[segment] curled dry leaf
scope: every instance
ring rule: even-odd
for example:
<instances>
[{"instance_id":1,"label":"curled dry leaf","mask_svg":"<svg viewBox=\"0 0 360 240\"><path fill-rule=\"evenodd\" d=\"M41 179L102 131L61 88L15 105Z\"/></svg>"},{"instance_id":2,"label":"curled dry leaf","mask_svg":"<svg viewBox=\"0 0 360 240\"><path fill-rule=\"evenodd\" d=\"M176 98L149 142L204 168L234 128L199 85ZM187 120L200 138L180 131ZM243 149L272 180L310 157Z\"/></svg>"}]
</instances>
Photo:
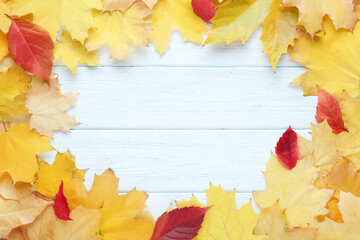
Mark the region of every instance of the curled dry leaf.
<instances>
[{"instance_id":1,"label":"curled dry leaf","mask_svg":"<svg viewBox=\"0 0 360 240\"><path fill-rule=\"evenodd\" d=\"M54 46L50 36L48 32L41 27L30 22L25 20L15 18L11 18L11 25L8 34L8 40L9 50L15 62L19 64L23 69L31 73L39 76L49 83L53 64L53 52Z\"/></svg>"},{"instance_id":2,"label":"curled dry leaf","mask_svg":"<svg viewBox=\"0 0 360 240\"><path fill-rule=\"evenodd\" d=\"M185 208L171 210L162 214L157 221L155 227L153 234L150 240L160 240L164 239L183 240L190 240L194 238L197 234L200 228L204 218L205 214L209 208L193 207L183 207Z\"/></svg>"},{"instance_id":3,"label":"curled dry leaf","mask_svg":"<svg viewBox=\"0 0 360 240\"><path fill-rule=\"evenodd\" d=\"M34 129L41 134L49 137L53 137L53 131L59 130L60 131L70 132L70 129L77 126L80 122L77 122L74 116L69 116L66 112L67 110L75 105L78 96L72 93L68 93L64 95L60 92L58 81L57 79L51 79L50 84L45 84L39 89L33 87L27 92L26 97L26 102L25 106L28 108L28 112L31 114L30 125L31 128Z\"/></svg>"}]
</instances>

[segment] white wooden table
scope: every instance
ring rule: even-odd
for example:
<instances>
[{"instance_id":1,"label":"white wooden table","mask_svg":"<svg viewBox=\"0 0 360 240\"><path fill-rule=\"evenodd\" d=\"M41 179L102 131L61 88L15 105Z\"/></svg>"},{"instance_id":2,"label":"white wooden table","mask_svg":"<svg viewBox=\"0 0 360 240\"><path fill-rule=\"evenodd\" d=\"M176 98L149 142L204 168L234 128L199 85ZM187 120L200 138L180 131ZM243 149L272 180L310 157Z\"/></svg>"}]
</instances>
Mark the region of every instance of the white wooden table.
<instances>
[{"instance_id":1,"label":"white wooden table","mask_svg":"<svg viewBox=\"0 0 360 240\"><path fill-rule=\"evenodd\" d=\"M203 47L184 41L179 33L175 33L170 46L166 53L161 57L152 46L139 49L124 62L109 59L108 49L101 50L101 67L79 67L76 79L67 68L58 63L53 70L59 74L63 92L80 93L77 106L70 111L82 124L68 134L57 133L54 137L53 145L60 151L66 151L68 147L75 156L78 168L89 168L86 177L86 186L90 188L94 173L100 174L110 166L120 179L119 192L126 192L135 187L149 193L148 208L156 218L167 208L171 200L189 199L193 192L201 201L205 202L205 193L210 181L214 184L220 184L227 190L237 189L237 204L243 204L249 200L252 191L266 188L262 172L265 168L265 164L278 139L286 128L290 125L298 132L306 136L314 117L317 97L302 97L302 91L299 87L291 86L290 82L306 70L285 56L280 62L276 74L272 72L266 53L262 53L262 43L259 39L261 31L257 31L243 47L239 41L229 45L220 44Z\"/></svg>"}]
</instances>

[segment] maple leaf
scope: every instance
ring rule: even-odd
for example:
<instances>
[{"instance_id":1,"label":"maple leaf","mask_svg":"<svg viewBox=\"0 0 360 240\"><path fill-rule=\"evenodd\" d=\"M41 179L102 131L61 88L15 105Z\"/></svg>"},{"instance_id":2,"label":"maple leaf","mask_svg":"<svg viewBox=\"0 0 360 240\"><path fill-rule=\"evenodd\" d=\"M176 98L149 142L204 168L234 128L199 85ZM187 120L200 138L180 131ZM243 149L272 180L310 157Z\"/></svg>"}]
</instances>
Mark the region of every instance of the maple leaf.
<instances>
[{"instance_id":1,"label":"maple leaf","mask_svg":"<svg viewBox=\"0 0 360 240\"><path fill-rule=\"evenodd\" d=\"M17 66L15 66L4 72L0 73L0 119L3 121L11 121L12 117L18 115L22 115L26 113L26 109L24 103L24 93L28 90L29 86L30 78Z\"/></svg>"},{"instance_id":2,"label":"maple leaf","mask_svg":"<svg viewBox=\"0 0 360 240\"><path fill-rule=\"evenodd\" d=\"M53 52L54 46L49 34L43 29L39 26L25 20L13 18L10 18L12 22L8 34L8 40L9 50L15 62L19 64L23 69L31 73L39 76L49 83L52 68L53 64Z\"/></svg>"},{"instance_id":3,"label":"maple leaf","mask_svg":"<svg viewBox=\"0 0 360 240\"><path fill-rule=\"evenodd\" d=\"M317 107L316 120L320 123L326 119L330 127L332 128L333 132L338 133L345 131L346 131L342 117L341 109L340 108L339 104L334 96L319 87L318 90L318 103Z\"/></svg>"},{"instance_id":4,"label":"maple leaf","mask_svg":"<svg viewBox=\"0 0 360 240\"><path fill-rule=\"evenodd\" d=\"M179 0L175 1L171 0L159 0L157 4L155 5L153 13L148 19L151 23L150 41L154 44L156 49L161 55L165 52L169 45L173 31L176 30L180 31L182 35L184 40L189 40L196 43L201 43L203 39L204 32L208 30L207 26L194 12L191 4L191 0Z\"/></svg>"},{"instance_id":5,"label":"maple leaf","mask_svg":"<svg viewBox=\"0 0 360 240\"><path fill-rule=\"evenodd\" d=\"M193 10L195 14L201 18L202 18L202 20L208 23L209 23L211 19L215 16L215 6L212 0L192 0L191 5L192 3Z\"/></svg>"},{"instance_id":6,"label":"maple leaf","mask_svg":"<svg viewBox=\"0 0 360 240\"><path fill-rule=\"evenodd\" d=\"M230 239L251 240L262 239L262 236L253 235L252 231L258 220L259 216L253 211L251 199L247 204L243 205L238 211L235 204L235 191L228 193L223 190L220 186L216 187L210 184L210 188L206 192L208 206L211 206L205 216L202 226L194 240L211 239ZM181 208L193 206L204 207L193 195L191 201L183 201L177 202L177 206Z\"/></svg>"},{"instance_id":7,"label":"maple leaf","mask_svg":"<svg viewBox=\"0 0 360 240\"><path fill-rule=\"evenodd\" d=\"M309 226L313 226L316 222L316 216L327 214L328 210L325 208L326 204L333 194L333 190L315 188L313 184L317 176L319 170L313 166L313 162L311 158L303 158L298 161L296 166L291 170L286 169L280 162L276 156L272 154L270 159L267 164L267 170L264 174L267 186L267 190L263 191L254 191L253 196L257 204L263 209L273 206L278 200L279 206L286 215L286 223L290 230L296 227L300 227L305 228Z\"/></svg>"},{"instance_id":8,"label":"maple leaf","mask_svg":"<svg viewBox=\"0 0 360 240\"><path fill-rule=\"evenodd\" d=\"M7 33L10 27L11 23L10 19L4 14L10 14L10 8L7 3L6 1L0 1L0 30L5 34Z\"/></svg>"},{"instance_id":9,"label":"maple leaf","mask_svg":"<svg viewBox=\"0 0 360 240\"><path fill-rule=\"evenodd\" d=\"M75 177L83 181L85 172L76 168L75 163L75 159L73 155L68 151L64 153L57 153L54 163L51 165L43 161L39 163L39 169L37 173L37 179L34 184L34 188L40 193L48 197L54 197L58 190L59 185L63 182L65 190L73 177Z\"/></svg>"},{"instance_id":10,"label":"maple leaf","mask_svg":"<svg viewBox=\"0 0 360 240\"><path fill-rule=\"evenodd\" d=\"M110 56L123 60L131 53L133 52L133 43L138 47L146 46L148 42L148 34L150 29L144 18L150 14L150 11L144 3L140 2L136 2L123 14L122 12L118 11L109 12L93 11L93 15L96 27L91 29L89 32L89 38L87 39L85 47L90 51L99 49L103 44L107 44L110 48Z\"/></svg>"},{"instance_id":11,"label":"maple leaf","mask_svg":"<svg viewBox=\"0 0 360 240\"><path fill-rule=\"evenodd\" d=\"M70 209L68 205L66 197L64 196L63 189L63 181L61 181L59 188L59 190L55 197L54 204L53 206L55 214L59 219L64 220L73 220L69 217L70 213Z\"/></svg>"},{"instance_id":12,"label":"maple leaf","mask_svg":"<svg viewBox=\"0 0 360 240\"><path fill-rule=\"evenodd\" d=\"M92 51L88 52L86 48L77 40L73 40L68 32L63 31L60 42L55 45L54 56L54 63L61 57L62 63L69 67L75 77L78 63L84 64L92 66L99 66L98 58L99 58L98 54Z\"/></svg>"},{"instance_id":13,"label":"maple leaf","mask_svg":"<svg viewBox=\"0 0 360 240\"><path fill-rule=\"evenodd\" d=\"M359 219L360 213L359 211L360 207L360 198L356 197L350 193L340 192L340 200L338 204L340 210L345 223L338 223L328 218L327 217L323 223L321 223L316 235L316 240L339 240L337 239L347 240L360 239L360 217Z\"/></svg>"},{"instance_id":14,"label":"maple leaf","mask_svg":"<svg viewBox=\"0 0 360 240\"><path fill-rule=\"evenodd\" d=\"M14 0L11 5L12 9L12 15L21 16L29 14L33 14L33 22L41 26L47 30L54 42L57 37L62 25L68 30L73 39L79 40L82 44L88 36L88 31L90 28L95 26L91 13L92 9L102 9L102 4L101 0L79 0L75 1L71 0L65 0L61 1L55 0L49 0L45 2L42 0Z\"/></svg>"},{"instance_id":15,"label":"maple leaf","mask_svg":"<svg viewBox=\"0 0 360 240\"><path fill-rule=\"evenodd\" d=\"M323 24L325 35L321 37L316 36L312 39L303 33L302 36L295 40L294 46L289 48L289 53L291 58L307 67L307 72L295 79L292 83L298 85L304 89L304 95L317 95L318 86L332 94L346 90L352 96L356 98L360 96L360 87L357 80L360 76L358 61L356 56L360 55L360 48L358 43L360 39L360 24L357 23L352 33L343 29L336 31L330 20L325 17Z\"/></svg>"},{"instance_id":16,"label":"maple leaf","mask_svg":"<svg viewBox=\"0 0 360 240\"><path fill-rule=\"evenodd\" d=\"M84 239L89 240L101 240L100 236L95 234L99 228L101 215L99 210L91 209L87 209L80 206L71 212L70 217L74 220L70 221L62 221L57 218L52 207L48 207L33 223L21 227L13 231L10 236L10 240L65 240L63 239L72 240L80 240Z\"/></svg>"},{"instance_id":17,"label":"maple leaf","mask_svg":"<svg viewBox=\"0 0 360 240\"><path fill-rule=\"evenodd\" d=\"M205 45L210 43L225 42L228 44L236 40L240 39L244 44L247 40L260 24L262 24L269 13L271 4L275 0L235 0L233 1L229 1L223 4L218 7L216 16L212 20L213 25L209 32L205 41Z\"/></svg>"},{"instance_id":18,"label":"maple leaf","mask_svg":"<svg viewBox=\"0 0 360 240\"><path fill-rule=\"evenodd\" d=\"M144 192L140 192L133 190L124 195L118 195L118 180L112 170L108 169L101 175L95 175L93 185L89 193L84 186L82 180L75 178L72 179L65 190L65 195L68 201L70 209L74 209L80 205L86 208L101 209L101 213L102 217L101 222L100 231L103 236L102 240L110 240L120 238L126 240L141 240L150 238L154 227L153 219L143 212L142 211L145 207L145 203L147 196Z\"/></svg>"},{"instance_id":19,"label":"maple leaf","mask_svg":"<svg viewBox=\"0 0 360 240\"><path fill-rule=\"evenodd\" d=\"M280 162L287 168L291 170L291 169L295 167L298 160L299 160L300 156L298 145L298 141L297 134L292 130L290 126L289 127L280 138L277 144L276 149L276 153L279 158Z\"/></svg>"},{"instance_id":20,"label":"maple leaf","mask_svg":"<svg viewBox=\"0 0 360 240\"><path fill-rule=\"evenodd\" d=\"M284 5L288 7L290 6L298 8L299 12L299 25L303 25L309 34L313 37L315 33L321 30L321 24L324 16L327 15L331 18L336 28L337 29L341 28L345 28L349 30L352 30L355 24L358 19L354 11L354 5L352 0L332 0L328 2L321 1L305 0L300 1L296 0L284 0Z\"/></svg>"},{"instance_id":21,"label":"maple leaf","mask_svg":"<svg viewBox=\"0 0 360 240\"><path fill-rule=\"evenodd\" d=\"M355 196L360 197L360 176L353 164L351 162L344 160L340 160L329 175L325 177L325 181L329 187L336 190L336 189L340 189L345 192L350 192L355 195Z\"/></svg>"},{"instance_id":22,"label":"maple leaf","mask_svg":"<svg viewBox=\"0 0 360 240\"><path fill-rule=\"evenodd\" d=\"M194 238L197 234L200 228L204 218L205 214L209 208L191 207L185 207L180 209L175 209L171 211L163 213L159 218L156 223L154 231L152 236L150 240L171 239L186 240L190 240Z\"/></svg>"},{"instance_id":23,"label":"maple leaf","mask_svg":"<svg viewBox=\"0 0 360 240\"><path fill-rule=\"evenodd\" d=\"M263 240L311 240L315 239L315 229L307 228L296 228L291 231L285 229L286 216L282 212L277 202L276 204L268 208L262 210L262 211L257 224L254 230L254 234L259 235L264 235L264 238L261 239Z\"/></svg>"},{"instance_id":24,"label":"maple leaf","mask_svg":"<svg viewBox=\"0 0 360 240\"><path fill-rule=\"evenodd\" d=\"M112 11L119 10L123 12L124 12L137 0L103 0L103 6L104 4L103 11ZM142 2L146 4L149 9L151 9L154 7L158 0L142 0Z\"/></svg>"},{"instance_id":25,"label":"maple leaf","mask_svg":"<svg viewBox=\"0 0 360 240\"><path fill-rule=\"evenodd\" d=\"M294 40L297 36L296 27L297 23L298 15L296 10L292 8L286 8L280 5L281 0L274 0L271 5L270 12L264 22L261 38L263 42L263 51L267 52L269 56L270 63L274 72L276 72L276 67L278 62L283 54L287 53L288 46L294 44Z\"/></svg>"},{"instance_id":26,"label":"maple leaf","mask_svg":"<svg viewBox=\"0 0 360 240\"><path fill-rule=\"evenodd\" d=\"M9 52L8 47L8 43L6 35L2 32L0 30L0 60L2 60Z\"/></svg>"},{"instance_id":27,"label":"maple leaf","mask_svg":"<svg viewBox=\"0 0 360 240\"><path fill-rule=\"evenodd\" d=\"M8 238L9 234L13 229L23 225L28 224L34 221L37 216L41 214L44 209L52 203L42 199L34 195L31 191L31 184L26 184L14 185L10 176L6 172L0 179L0 196L0 220L1 224L0 229L0 238Z\"/></svg>"},{"instance_id":28,"label":"maple leaf","mask_svg":"<svg viewBox=\"0 0 360 240\"><path fill-rule=\"evenodd\" d=\"M36 132L30 129L29 124L20 124L18 125L13 125L5 132L0 131L0 149L2 149L0 156L0 174L7 172L9 173L15 182L21 181L25 182L29 182L33 181L36 172L38 168L36 154L49 151L53 149L49 143L49 138L45 136L41 136Z\"/></svg>"},{"instance_id":29,"label":"maple leaf","mask_svg":"<svg viewBox=\"0 0 360 240\"><path fill-rule=\"evenodd\" d=\"M26 97L26 103L25 105L28 109L28 111L31 115L30 123L30 127L40 133L40 134L52 137L54 130L58 130L63 131L70 132L70 128L76 127L80 123L76 121L74 116L69 116L66 112L66 110L74 106L78 96L72 93L68 93L64 95L60 92L58 81L57 79L50 79L50 85L45 84L39 89L33 87L27 92Z\"/></svg>"}]
</instances>

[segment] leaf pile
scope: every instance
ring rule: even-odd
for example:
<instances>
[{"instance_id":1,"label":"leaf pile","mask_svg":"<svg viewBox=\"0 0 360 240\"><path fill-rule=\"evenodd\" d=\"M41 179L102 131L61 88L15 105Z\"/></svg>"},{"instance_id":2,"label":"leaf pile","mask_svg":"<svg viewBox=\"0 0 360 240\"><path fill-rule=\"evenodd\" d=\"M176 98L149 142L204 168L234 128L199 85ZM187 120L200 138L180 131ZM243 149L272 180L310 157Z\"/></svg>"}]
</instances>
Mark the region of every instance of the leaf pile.
<instances>
[{"instance_id":1,"label":"leaf pile","mask_svg":"<svg viewBox=\"0 0 360 240\"><path fill-rule=\"evenodd\" d=\"M323 1L267 0L77 0L2 0L0 4L0 231L0 238L16 240L43 239L163 240L244 239L249 240L266 239L313 240L360 239L360 104L359 69L358 65L360 26L357 22L360 10L360 1L342 0ZM138 47L147 46L151 41L160 54L164 53L170 42L173 30L180 30L185 40L206 44L221 42L229 43L239 39L244 43L258 27L263 24L261 38L274 70L281 56L289 47L290 57L308 67L307 71L293 82L303 87L305 95L318 95L317 124L312 124L311 140L302 137L289 127L280 138L268 162L264 173L267 189L253 192L253 198L262 211L256 215L251 201L239 208L235 202L235 190L229 193L212 183L206 192L207 204L201 203L193 196L190 200L177 201L175 209L170 208L155 221L150 213L145 211L148 194L135 189L125 194L118 194L118 180L111 168L96 176L89 191L84 184L85 171L76 167L75 158L70 152L58 153L52 165L43 161L38 154L54 150L49 141L55 131L68 132L80 123L66 111L75 105L78 95L71 93L62 93L56 75L52 73L53 62L59 59L70 68L75 76L78 64L99 65L96 51L106 44L110 49L110 56L123 60Z\"/></svg>"}]
</instances>

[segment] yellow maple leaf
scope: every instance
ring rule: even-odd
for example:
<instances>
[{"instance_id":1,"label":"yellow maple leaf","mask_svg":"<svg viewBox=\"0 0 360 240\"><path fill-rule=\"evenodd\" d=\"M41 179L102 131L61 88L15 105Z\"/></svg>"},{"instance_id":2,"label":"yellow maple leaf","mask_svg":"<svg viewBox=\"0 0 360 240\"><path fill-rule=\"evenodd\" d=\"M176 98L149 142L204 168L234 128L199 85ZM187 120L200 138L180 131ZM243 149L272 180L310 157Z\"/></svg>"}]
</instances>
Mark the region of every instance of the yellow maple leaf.
<instances>
[{"instance_id":1,"label":"yellow maple leaf","mask_svg":"<svg viewBox=\"0 0 360 240\"><path fill-rule=\"evenodd\" d=\"M152 14L149 19L151 26L152 30L150 34L150 41L154 44L157 51L161 54L163 54L169 46L173 30L177 30L180 31L182 35L184 40L189 40L196 43L201 43L203 39L204 32L208 30L207 25L203 22L201 18L196 15L193 11L191 4L191 0L179 0L175 1L171 0L159 0L155 6Z\"/></svg>"},{"instance_id":2,"label":"yellow maple leaf","mask_svg":"<svg viewBox=\"0 0 360 240\"><path fill-rule=\"evenodd\" d=\"M34 221L37 216L41 214L44 209L52 203L50 201L46 201L34 195L31 191L31 184L26 184L14 185L10 176L6 172L0 179L0 220L1 224L0 229L0 238L8 238L11 231L16 228L23 225L28 224Z\"/></svg>"},{"instance_id":3,"label":"yellow maple leaf","mask_svg":"<svg viewBox=\"0 0 360 240\"><path fill-rule=\"evenodd\" d=\"M103 11L112 11L119 10L123 12L124 12L137 0L103 0L103 6L104 4ZM150 9L152 9L156 3L158 1L156 0L142 0L147 6Z\"/></svg>"},{"instance_id":4,"label":"yellow maple leaf","mask_svg":"<svg viewBox=\"0 0 360 240\"><path fill-rule=\"evenodd\" d=\"M354 5L352 0L335 0L325 1L303 0L284 0L284 5L286 6L297 7L299 11L299 24L305 27L305 28L312 36L321 29L321 24L324 16L327 15L331 18L336 28L336 29L343 28L350 30L352 30L355 23L358 19L354 11Z\"/></svg>"},{"instance_id":5,"label":"yellow maple leaf","mask_svg":"<svg viewBox=\"0 0 360 240\"><path fill-rule=\"evenodd\" d=\"M30 129L29 124L21 124L19 125L13 125L4 132L0 131L0 147L1 151L0 158L0 174L9 173L15 182L21 181L26 182L30 182L34 180L34 176L38 168L38 164L36 154L44 152L51 151L52 147L49 143L49 137L41 136L36 132Z\"/></svg>"},{"instance_id":6,"label":"yellow maple leaf","mask_svg":"<svg viewBox=\"0 0 360 240\"><path fill-rule=\"evenodd\" d=\"M323 25L325 35L321 37L316 36L312 39L304 34L300 34L302 36L295 40L294 46L289 48L290 57L300 63L307 67L307 72L296 78L292 83L298 85L304 89L304 95L317 95L318 86L331 93L337 93L341 92L345 89L350 95L356 98L360 97L360 87L357 79L360 77L360 68L357 57L360 55L360 47L358 43L360 39L360 23L356 24L353 33L343 29L336 31L330 20L325 17Z\"/></svg>"},{"instance_id":7,"label":"yellow maple leaf","mask_svg":"<svg viewBox=\"0 0 360 240\"><path fill-rule=\"evenodd\" d=\"M76 75L77 68L78 62L82 64L93 66L99 66L98 58L99 58L98 54L92 51L88 52L86 48L77 40L72 39L70 33L63 31L61 37L60 42L56 43L54 53L54 63L61 57L62 63L69 67L73 74Z\"/></svg>"},{"instance_id":8,"label":"yellow maple leaf","mask_svg":"<svg viewBox=\"0 0 360 240\"><path fill-rule=\"evenodd\" d=\"M12 15L21 16L29 14L33 14L33 22L41 26L47 30L54 41L55 41L57 37L62 25L66 27L73 39L79 40L82 44L88 36L88 30L92 27L94 27L94 22L91 13L92 9L102 9L102 4L101 0L64 0L60 1L56 0L49 0L45 1L41 0L13 0L11 5L12 9Z\"/></svg>"},{"instance_id":9,"label":"yellow maple leaf","mask_svg":"<svg viewBox=\"0 0 360 240\"><path fill-rule=\"evenodd\" d=\"M6 35L2 32L0 30L0 62L9 52L8 47L8 43Z\"/></svg>"},{"instance_id":10,"label":"yellow maple leaf","mask_svg":"<svg viewBox=\"0 0 360 240\"><path fill-rule=\"evenodd\" d=\"M225 42L228 44L236 40L240 39L244 44L251 35L264 21L269 14L271 5L274 0L235 0L233 1L229 1L219 6L217 13L211 21L213 25L205 40L205 44L215 43L220 42Z\"/></svg>"},{"instance_id":11,"label":"yellow maple leaf","mask_svg":"<svg viewBox=\"0 0 360 240\"><path fill-rule=\"evenodd\" d=\"M69 151L64 153L58 153L52 166L45 162L39 162L39 169L37 173L37 179L33 187L40 193L48 197L54 197L58 192L59 186L63 180L65 192L69 183L73 177L75 177L83 181L85 172L76 168L75 163L75 158Z\"/></svg>"},{"instance_id":12,"label":"yellow maple leaf","mask_svg":"<svg viewBox=\"0 0 360 240\"><path fill-rule=\"evenodd\" d=\"M99 228L101 215L99 210L82 208L81 206L73 210L70 214L71 221L63 221L57 218L55 214L52 206L50 206L32 223L17 229L12 232L10 236L10 240L62 240L66 239L69 240L101 240L100 236L96 234Z\"/></svg>"},{"instance_id":13,"label":"yellow maple leaf","mask_svg":"<svg viewBox=\"0 0 360 240\"><path fill-rule=\"evenodd\" d=\"M259 217L254 211L252 207L252 203L251 199L247 204L243 205L238 211L235 204L235 191L228 193L219 186L217 187L210 184L210 188L206 191L207 203L211 207L206 214L200 230L194 240L213 239L226 239L253 240L262 239L262 236L257 236L252 233L254 227L255 227ZM205 207L193 196L190 201L183 201L177 202L177 206L180 208L192 206Z\"/></svg>"},{"instance_id":14,"label":"yellow maple leaf","mask_svg":"<svg viewBox=\"0 0 360 240\"><path fill-rule=\"evenodd\" d=\"M356 197L350 193L340 192L340 200L338 204L341 213L345 223L338 223L328 218L326 218L324 222L320 224L316 236L316 240L352 240L360 238L360 210L359 212L360 206L360 198Z\"/></svg>"},{"instance_id":15,"label":"yellow maple leaf","mask_svg":"<svg viewBox=\"0 0 360 240\"><path fill-rule=\"evenodd\" d=\"M313 226L316 222L316 216L327 214L328 210L325 208L326 204L333 194L333 190L315 188L313 184L317 176L319 169L313 166L313 160L309 157L298 160L297 165L291 170L284 167L276 156L272 154L270 159L267 164L267 169L264 173L267 185L267 190L263 191L254 191L253 196L257 204L263 209L273 206L278 200L280 208L285 212L287 225L291 230L295 227L300 227L305 228L309 226Z\"/></svg>"},{"instance_id":16,"label":"yellow maple leaf","mask_svg":"<svg viewBox=\"0 0 360 240\"><path fill-rule=\"evenodd\" d=\"M7 2L3 0L4 1L0 1L0 30L3 31L1 32L6 34L8 31L11 24L11 20L4 14L6 14L10 15L10 8L7 3Z\"/></svg>"},{"instance_id":17,"label":"yellow maple leaf","mask_svg":"<svg viewBox=\"0 0 360 240\"><path fill-rule=\"evenodd\" d=\"M29 86L30 79L28 75L17 66L15 66L4 72L0 73L0 120L5 121L10 121L12 117L18 115L22 115L26 113L26 109L24 103L24 93L28 90Z\"/></svg>"},{"instance_id":18,"label":"yellow maple leaf","mask_svg":"<svg viewBox=\"0 0 360 240\"><path fill-rule=\"evenodd\" d=\"M64 95L61 93L59 88L60 86L57 79L51 79L50 84L43 84L42 88L38 89L33 87L27 92L26 97L26 103L25 105L28 109L28 111L31 115L30 123L30 127L40 133L40 134L52 137L53 131L58 130L68 132L70 132L70 128L76 127L80 123L76 121L75 116L69 116L66 112L68 109L74 106L78 95L72 93L68 93Z\"/></svg>"},{"instance_id":19,"label":"yellow maple leaf","mask_svg":"<svg viewBox=\"0 0 360 240\"><path fill-rule=\"evenodd\" d=\"M289 45L293 45L295 39L297 35L296 28L298 15L296 10L292 8L286 8L280 5L281 0L276 0L271 4L270 13L264 23L261 38L263 42L263 51L267 52L269 56L270 63L274 72L276 71L276 66L283 53L286 53Z\"/></svg>"},{"instance_id":20,"label":"yellow maple leaf","mask_svg":"<svg viewBox=\"0 0 360 240\"><path fill-rule=\"evenodd\" d=\"M103 236L103 240L121 239L126 240L141 240L150 238L154 227L153 219L150 219L148 215L143 213L142 211L145 207L145 202L147 198L147 194L133 190L124 195L118 195L117 189L118 187L118 180L112 170L108 169L101 175L95 175L93 185L89 193L84 186L82 180L74 178L69 182L68 187L64 192L68 200L69 206L72 210L73 209L80 205L87 208L101 209L101 222L100 231Z\"/></svg>"},{"instance_id":21,"label":"yellow maple leaf","mask_svg":"<svg viewBox=\"0 0 360 240\"><path fill-rule=\"evenodd\" d=\"M257 224L254 230L254 234L259 235L264 235L264 239L263 237L262 240L311 240L315 239L315 229L307 228L296 228L291 231L287 229L285 225L286 219L285 214L283 214L277 202L276 204L268 208L262 210Z\"/></svg>"},{"instance_id":22,"label":"yellow maple leaf","mask_svg":"<svg viewBox=\"0 0 360 240\"><path fill-rule=\"evenodd\" d=\"M89 31L89 38L87 39L85 47L90 51L99 49L103 44L107 44L110 48L110 56L123 60L131 53L133 52L133 44L139 47L146 46L148 42L148 36L150 29L144 18L150 14L150 11L144 3L140 2L135 2L124 14L120 11L107 12L93 11L93 15L96 26Z\"/></svg>"}]
</instances>

